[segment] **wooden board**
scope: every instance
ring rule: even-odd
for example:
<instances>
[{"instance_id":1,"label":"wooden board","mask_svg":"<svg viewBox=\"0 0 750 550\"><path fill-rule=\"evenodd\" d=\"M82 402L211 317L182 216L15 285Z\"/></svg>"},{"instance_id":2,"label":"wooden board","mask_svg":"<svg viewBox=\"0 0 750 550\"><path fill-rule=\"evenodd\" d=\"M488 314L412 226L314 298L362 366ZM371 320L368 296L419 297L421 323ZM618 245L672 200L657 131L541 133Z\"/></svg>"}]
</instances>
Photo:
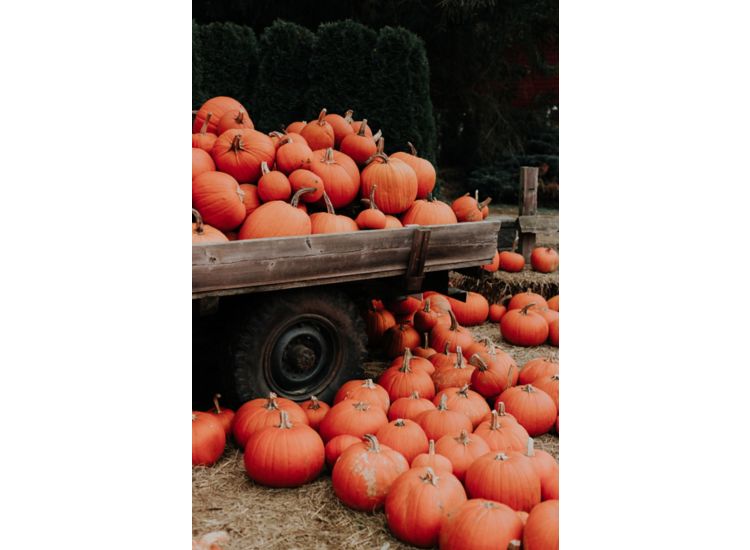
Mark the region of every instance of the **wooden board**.
<instances>
[{"instance_id":1,"label":"wooden board","mask_svg":"<svg viewBox=\"0 0 750 550\"><path fill-rule=\"evenodd\" d=\"M559 231L559 218L555 215L535 215L533 216L518 216L518 222L520 231L526 233L549 233Z\"/></svg>"},{"instance_id":2,"label":"wooden board","mask_svg":"<svg viewBox=\"0 0 750 550\"><path fill-rule=\"evenodd\" d=\"M237 241L219 244L193 246L193 298L292 288L406 275L415 233L420 228L416 226L401 229ZM485 264L491 261L495 253L500 221L484 221L449 225L429 226L430 234L424 266L425 273Z\"/></svg>"}]
</instances>

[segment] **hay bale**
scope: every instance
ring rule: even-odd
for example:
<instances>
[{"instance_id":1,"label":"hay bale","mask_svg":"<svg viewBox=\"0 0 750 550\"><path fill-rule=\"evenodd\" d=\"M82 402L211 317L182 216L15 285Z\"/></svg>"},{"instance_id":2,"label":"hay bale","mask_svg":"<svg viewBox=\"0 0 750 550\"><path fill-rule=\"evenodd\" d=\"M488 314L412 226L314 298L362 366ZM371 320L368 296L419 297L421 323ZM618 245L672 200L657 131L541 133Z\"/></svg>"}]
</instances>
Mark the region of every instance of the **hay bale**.
<instances>
[{"instance_id":1,"label":"hay bale","mask_svg":"<svg viewBox=\"0 0 750 550\"><path fill-rule=\"evenodd\" d=\"M481 294L492 303L497 303L501 298L523 292L529 289L547 298L551 297L559 293L559 272L547 274L539 273L532 270L527 266L523 271L516 273L510 273L502 271L483 274L478 278L455 272L449 274L450 285L461 290L472 291Z\"/></svg>"}]
</instances>

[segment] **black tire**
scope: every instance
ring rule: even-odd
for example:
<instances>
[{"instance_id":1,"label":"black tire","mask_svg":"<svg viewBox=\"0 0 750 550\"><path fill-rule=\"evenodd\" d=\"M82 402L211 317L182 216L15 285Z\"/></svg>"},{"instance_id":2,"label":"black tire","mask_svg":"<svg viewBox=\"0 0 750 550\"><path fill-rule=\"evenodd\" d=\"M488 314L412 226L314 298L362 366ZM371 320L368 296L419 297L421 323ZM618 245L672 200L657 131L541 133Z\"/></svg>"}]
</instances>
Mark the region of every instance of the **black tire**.
<instances>
[{"instance_id":1,"label":"black tire","mask_svg":"<svg viewBox=\"0 0 750 550\"><path fill-rule=\"evenodd\" d=\"M335 392L345 381L362 376L362 362L365 351L365 333L364 324L354 304L346 294L335 290L308 289L299 291L275 292L254 300L251 307L237 315L232 330L234 335L229 351L229 372L238 404L274 392L280 396L303 402L313 394L323 401L332 402Z\"/></svg>"}]
</instances>

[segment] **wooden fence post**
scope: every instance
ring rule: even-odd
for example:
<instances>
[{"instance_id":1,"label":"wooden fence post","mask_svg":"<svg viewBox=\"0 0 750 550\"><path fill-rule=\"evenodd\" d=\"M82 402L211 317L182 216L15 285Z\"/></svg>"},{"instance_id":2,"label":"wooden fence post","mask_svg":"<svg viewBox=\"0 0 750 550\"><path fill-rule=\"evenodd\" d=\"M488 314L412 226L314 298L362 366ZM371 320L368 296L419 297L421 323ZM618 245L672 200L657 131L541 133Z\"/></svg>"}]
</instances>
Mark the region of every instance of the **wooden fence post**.
<instances>
[{"instance_id":1,"label":"wooden fence post","mask_svg":"<svg viewBox=\"0 0 750 550\"><path fill-rule=\"evenodd\" d=\"M538 168L535 167L521 166L520 181L519 216L532 216L537 214L537 196L538 174ZM531 253L536 243L536 233L520 233L520 252L523 256L526 262L529 263Z\"/></svg>"}]
</instances>

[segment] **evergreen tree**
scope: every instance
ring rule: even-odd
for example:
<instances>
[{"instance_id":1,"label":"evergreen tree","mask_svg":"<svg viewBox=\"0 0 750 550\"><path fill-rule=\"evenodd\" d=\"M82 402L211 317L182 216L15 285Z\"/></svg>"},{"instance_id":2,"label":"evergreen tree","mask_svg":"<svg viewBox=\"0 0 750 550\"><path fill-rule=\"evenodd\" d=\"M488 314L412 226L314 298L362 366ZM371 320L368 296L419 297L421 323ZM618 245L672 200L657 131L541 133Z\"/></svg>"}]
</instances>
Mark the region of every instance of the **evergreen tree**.
<instances>
[{"instance_id":1,"label":"evergreen tree","mask_svg":"<svg viewBox=\"0 0 750 550\"><path fill-rule=\"evenodd\" d=\"M378 34L370 28L351 20L320 24L317 30L316 39L309 65L310 88L307 97L307 116L311 117L323 107L327 108L330 113L344 114L347 109L353 109L357 120L368 117L368 86L370 77L372 53Z\"/></svg>"},{"instance_id":2,"label":"evergreen tree","mask_svg":"<svg viewBox=\"0 0 750 550\"><path fill-rule=\"evenodd\" d=\"M260 40L260 61L256 101L257 113L256 126L265 132L277 129L297 120L309 120L312 116L305 107L305 95L309 85L308 70L311 52L315 43L315 35L307 29L296 24L277 20L262 33Z\"/></svg>"},{"instance_id":3,"label":"evergreen tree","mask_svg":"<svg viewBox=\"0 0 750 550\"><path fill-rule=\"evenodd\" d=\"M193 109L198 109L205 98L202 90L203 70L201 52L200 26L193 19L192 24L192 105Z\"/></svg>"}]
</instances>

